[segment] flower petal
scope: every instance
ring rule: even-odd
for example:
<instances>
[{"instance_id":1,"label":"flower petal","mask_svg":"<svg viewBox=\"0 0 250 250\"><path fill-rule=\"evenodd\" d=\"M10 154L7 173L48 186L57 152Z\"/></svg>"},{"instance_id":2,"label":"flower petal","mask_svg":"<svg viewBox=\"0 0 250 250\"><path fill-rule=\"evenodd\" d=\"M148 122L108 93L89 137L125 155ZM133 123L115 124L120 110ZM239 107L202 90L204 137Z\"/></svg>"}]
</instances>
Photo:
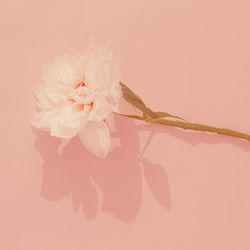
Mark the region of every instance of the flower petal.
<instances>
[{"instance_id":1,"label":"flower petal","mask_svg":"<svg viewBox=\"0 0 250 250\"><path fill-rule=\"evenodd\" d=\"M80 105L74 104L70 104L61 111L59 115L54 119L51 125L50 135L62 138L71 138L78 134L80 132L87 122L86 117L88 113L89 107L87 107L83 110L81 110L77 107Z\"/></svg>"},{"instance_id":2,"label":"flower petal","mask_svg":"<svg viewBox=\"0 0 250 250\"><path fill-rule=\"evenodd\" d=\"M81 55L76 52L72 50L66 52L61 56L57 56L54 62L49 64L46 64L42 65L42 69L43 77L45 82L50 84L59 83L67 85L70 85L79 79L84 73L84 63L82 60Z\"/></svg>"},{"instance_id":3,"label":"flower petal","mask_svg":"<svg viewBox=\"0 0 250 250\"><path fill-rule=\"evenodd\" d=\"M103 121L97 123L93 122L88 122L84 128L79 134L80 139L82 144L87 150L100 157L105 158L109 150L110 144L110 138L109 129L107 123Z\"/></svg>"},{"instance_id":4,"label":"flower petal","mask_svg":"<svg viewBox=\"0 0 250 250\"><path fill-rule=\"evenodd\" d=\"M77 129L69 127L66 126L61 124L59 120L55 120L51 125L50 134L51 136L55 136L61 138L72 138L77 135L80 131L81 129L80 127Z\"/></svg>"},{"instance_id":5,"label":"flower petal","mask_svg":"<svg viewBox=\"0 0 250 250\"><path fill-rule=\"evenodd\" d=\"M52 110L47 112L44 111L37 113L34 115L31 121L31 123L33 126L42 130L50 130L51 122L52 120L53 122L54 118L57 114L56 115L56 110Z\"/></svg>"},{"instance_id":6,"label":"flower petal","mask_svg":"<svg viewBox=\"0 0 250 250\"><path fill-rule=\"evenodd\" d=\"M90 113L89 114L87 119L90 121L99 122L103 120L109 116L112 112L112 106L108 103L106 99L101 96L95 98L93 103L93 107Z\"/></svg>"},{"instance_id":7,"label":"flower petal","mask_svg":"<svg viewBox=\"0 0 250 250\"><path fill-rule=\"evenodd\" d=\"M85 66L85 71L86 81L89 87L93 89L105 90L110 89L115 81L118 83L121 77L121 70L116 62L113 58L113 53L108 44L100 47L96 46L94 39L91 39L88 47L86 51L84 56Z\"/></svg>"}]
</instances>

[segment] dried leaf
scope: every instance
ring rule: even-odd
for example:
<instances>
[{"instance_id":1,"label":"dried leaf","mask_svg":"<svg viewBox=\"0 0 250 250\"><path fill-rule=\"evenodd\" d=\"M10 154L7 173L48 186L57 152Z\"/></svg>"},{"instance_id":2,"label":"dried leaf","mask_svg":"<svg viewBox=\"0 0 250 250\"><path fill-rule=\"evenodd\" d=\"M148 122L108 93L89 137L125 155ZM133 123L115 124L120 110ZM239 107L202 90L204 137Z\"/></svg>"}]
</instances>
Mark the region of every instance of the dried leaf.
<instances>
[{"instance_id":1,"label":"dried leaf","mask_svg":"<svg viewBox=\"0 0 250 250\"><path fill-rule=\"evenodd\" d=\"M122 92L123 98L128 102L140 110L144 113L151 117L151 118L156 119L158 118L158 115L153 111L145 105L141 98L137 95L130 89L124 84L121 81L120 84Z\"/></svg>"},{"instance_id":2,"label":"dried leaf","mask_svg":"<svg viewBox=\"0 0 250 250\"><path fill-rule=\"evenodd\" d=\"M169 117L179 119L185 121L184 119L178 116L173 115L165 112L156 112L154 113L158 115L158 118L162 118Z\"/></svg>"}]
</instances>

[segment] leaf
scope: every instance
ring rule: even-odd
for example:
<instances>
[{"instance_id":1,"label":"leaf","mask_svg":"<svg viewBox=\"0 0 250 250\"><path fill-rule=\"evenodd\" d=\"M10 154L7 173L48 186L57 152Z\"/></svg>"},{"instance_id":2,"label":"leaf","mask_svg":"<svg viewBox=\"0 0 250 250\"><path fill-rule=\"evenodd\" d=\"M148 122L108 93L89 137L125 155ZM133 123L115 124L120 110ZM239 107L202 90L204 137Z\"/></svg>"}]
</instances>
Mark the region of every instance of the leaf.
<instances>
[{"instance_id":1,"label":"leaf","mask_svg":"<svg viewBox=\"0 0 250 250\"><path fill-rule=\"evenodd\" d=\"M130 89L124 84L121 81L120 84L122 92L123 98L128 102L140 110L144 113L151 117L151 118L156 119L158 118L158 115L153 111L145 105L141 98L137 95Z\"/></svg>"},{"instance_id":2,"label":"leaf","mask_svg":"<svg viewBox=\"0 0 250 250\"><path fill-rule=\"evenodd\" d=\"M124 84L125 83L120 82L121 89L122 91L123 97L126 101L134 106L143 112L147 117L144 116L144 120L147 120L151 118L155 119L169 117L174 118L185 121L184 119L178 116L173 115L169 113L163 112L155 112L148 108L139 96L134 93L131 89Z\"/></svg>"},{"instance_id":3,"label":"leaf","mask_svg":"<svg viewBox=\"0 0 250 250\"><path fill-rule=\"evenodd\" d=\"M169 117L175 118L185 121L184 119L178 116L173 115L165 112L156 112L154 113L158 115L158 118L162 118Z\"/></svg>"}]
</instances>

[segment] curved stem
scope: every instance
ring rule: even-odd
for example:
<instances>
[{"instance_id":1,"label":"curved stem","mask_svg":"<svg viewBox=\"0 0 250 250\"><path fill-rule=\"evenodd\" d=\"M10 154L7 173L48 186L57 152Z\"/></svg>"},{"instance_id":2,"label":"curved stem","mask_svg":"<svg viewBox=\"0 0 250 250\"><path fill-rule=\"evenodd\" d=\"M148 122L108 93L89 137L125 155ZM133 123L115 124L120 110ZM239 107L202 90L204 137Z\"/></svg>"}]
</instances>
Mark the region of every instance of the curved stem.
<instances>
[{"instance_id":1,"label":"curved stem","mask_svg":"<svg viewBox=\"0 0 250 250\"><path fill-rule=\"evenodd\" d=\"M128 115L122 115L131 118L145 121L149 123L154 123L166 125L174 127L178 127L184 129L194 130L199 131L203 131L215 133L235 137L250 140L250 135L232 130L223 128L219 128L207 125L199 124L188 122L182 118L165 112L155 112L148 108L141 99L141 98L134 93L131 89L127 87L124 83L120 82L121 89L123 98L129 103L138 109L142 111L143 116ZM174 120L162 119L165 117L170 117L179 119L181 120Z\"/></svg>"},{"instance_id":2,"label":"curved stem","mask_svg":"<svg viewBox=\"0 0 250 250\"><path fill-rule=\"evenodd\" d=\"M174 120L160 119L152 119L148 117L147 118L139 116L130 116L124 115L127 117L140 120L143 120L149 123L153 123L165 125L185 129L198 131L202 131L215 133L229 136L250 140L250 135L232 130L223 128L219 128L211 126L200 124L188 122Z\"/></svg>"},{"instance_id":3,"label":"curved stem","mask_svg":"<svg viewBox=\"0 0 250 250\"><path fill-rule=\"evenodd\" d=\"M211 126L200 124L186 122L176 121L167 120L161 119L157 119L159 120L152 120L149 122L154 123L162 124L185 129L200 131L212 132L215 133L229 136L250 140L250 135L232 130L223 128L219 128Z\"/></svg>"}]
</instances>

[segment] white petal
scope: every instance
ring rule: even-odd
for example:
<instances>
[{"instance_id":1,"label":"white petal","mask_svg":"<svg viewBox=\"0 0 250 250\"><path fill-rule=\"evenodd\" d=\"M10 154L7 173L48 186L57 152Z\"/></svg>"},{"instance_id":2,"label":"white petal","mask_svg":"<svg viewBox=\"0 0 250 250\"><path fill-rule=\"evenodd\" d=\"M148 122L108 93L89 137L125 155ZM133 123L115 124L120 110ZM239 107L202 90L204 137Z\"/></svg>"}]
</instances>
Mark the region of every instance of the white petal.
<instances>
[{"instance_id":1,"label":"white petal","mask_svg":"<svg viewBox=\"0 0 250 250\"><path fill-rule=\"evenodd\" d=\"M86 119L86 115L88 112L89 107L87 106L82 110L83 109L79 107L82 105L76 104L69 104L63 108L59 116L59 122L64 126L71 128L76 128L80 127L84 123Z\"/></svg>"},{"instance_id":2,"label":"white petal","mask_svg":"<svg viewBox=\"0 0 250 250\"><path fill-rule=\"evenodd\" d=\"M49 109L51 108L53 104L44 91L44 85L39 85L37 89L35 93L36 93L36 96L38 100L37 105L40 109L40 110L44 110Z\"/></svg>"},{"instance_id":3,"label":"white petal","mask_svg":"<svg viewBox=\"0 0 250 250\"><path fill-rule=\"evenodd\" d=\"M49 130L50 128L51 122L54 118L56 115L56 110L51 110L53 111L46 111L48 112L43 111L35 114L32 119L31 122L31 123L33 126L42 130Z\"/></svg>"},{"instance_id":4,"label":"white petal","mask_svg":"<svg viewBox=\"0 0 250 250\"><path fill-rule=\"evenodd\" d=\"M110 138L109 129L107 123L103 121L97 123L93 122L88 122L84 128L80 133L79 135L81 142L86 149L96 155L100 157L105 158L109 150L110 146Z\"/></svg>"},{"instance_id":5,"label":"white petal","mask_svg":"<svg viewBox=\"0 0 250 250\"><path fill-rule=\"evenodd\" d=\"M90 121L100 122L101 121L109 116L112 112L112 106L108 103L106 99L101 96L100 97L96 97L93 104L93 107L89 114L87 119Z\"/></svg>"},{"instance_id":6,"label":"white petal","mask_svg":"<svg viewBox=\"0 0 250 250\"><path fill-rule=\"evenodd\" d=\"M94 39L92 39L85 53L84 62L85 60L85 71L86 81L90 88L97 88L103 90L105 90L111 87L114 81L119 81L121 77L121 70L116 62L113 58L113 53L109 46L105 45L101 47L96 47Z\"/></svg>"},{"instance_id":7,"label":"white petal","mask_svg":"<svg viewBox=\"0 0 250 250\"><path fill-rule=\"evenodd\" d=\"M56 120L51 124L50 134L51 136L55 136L61 138L72 138L80 132L81 128L76 128L66 127L66 126L61 124L60 121Z\"/></svg>"},{"instance_id":8,"label":"white petal","mask_svg":"<svg viewBox=\"0 0 250 250\"><path fill-rule=\"evenodd\" d=\"M50 84L56 82L64 84L69 85L73 84L76 81L83 75L84 71L84 65L80 55L76 52L72 50L65 52L64 55L56 57L55 61L53 63L47 64L42 65L42 67L43 77L45 82Z\"/></svg>"},{"instance_id":9,"label":"white petal","mask_svg":"<svg viewBox=\"0 0 250 250\"><path fill-rule=\"evenodd\" d=\"M64 113L67 111L63 110L56 118L55 117L51 123L50 135L53 136L55 136L61 138L71 138L78 134L81 130L84 125L78 118L76 114Z\"/></svg>"},{"instance_id":10,"label":"white petal","mask_svg":"<svg viewBox=\"0 0 250 250\"><path fill-rule=\"evenodd\" d=\"M62 138L71 138L78 134L83 128L87 122L86 117L89 111L90 107L87 106L82 110L79 109L77 104L70 104L62 109L60 113L55 117L51 123L51 135L54 136Z\"/></svg>"}]
</instances>

